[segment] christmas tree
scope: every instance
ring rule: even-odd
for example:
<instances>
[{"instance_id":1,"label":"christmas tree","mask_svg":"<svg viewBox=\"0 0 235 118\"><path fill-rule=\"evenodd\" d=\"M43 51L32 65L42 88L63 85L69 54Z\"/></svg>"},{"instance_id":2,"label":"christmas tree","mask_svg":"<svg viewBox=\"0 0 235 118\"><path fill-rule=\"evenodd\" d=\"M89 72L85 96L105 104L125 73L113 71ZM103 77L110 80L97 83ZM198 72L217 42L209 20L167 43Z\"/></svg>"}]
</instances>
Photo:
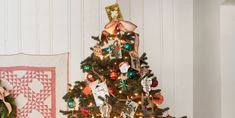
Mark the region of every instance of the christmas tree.
<instances>
[{"instance_id":1,"label":"christmas tree","mask_svg":"<svg viewBox=\"0 0 235 118\"><path fill-rule=\"evenodd\" d=\"M67 103L69 109L65 111L59 111L70 118L115 118L137 118L141 117L162 118L172 118L171 116L165 113L170 108L159 108L164 99L158 86L158 80L151 70L150 67L146 61L147 60L146 53L141 56L138 55L139 39L139 35L134 31L137 27L136 25L128 21L123 20L118 4L114 4L105 8L110 22L104 27L101 36L91 36L97 42L95 46L90 49L94 52L81 63L81 68L85 74L86 80L84 81L77 81L73 86L69 84L68 92L63 98Z\"/></svg>"}]
</instances>

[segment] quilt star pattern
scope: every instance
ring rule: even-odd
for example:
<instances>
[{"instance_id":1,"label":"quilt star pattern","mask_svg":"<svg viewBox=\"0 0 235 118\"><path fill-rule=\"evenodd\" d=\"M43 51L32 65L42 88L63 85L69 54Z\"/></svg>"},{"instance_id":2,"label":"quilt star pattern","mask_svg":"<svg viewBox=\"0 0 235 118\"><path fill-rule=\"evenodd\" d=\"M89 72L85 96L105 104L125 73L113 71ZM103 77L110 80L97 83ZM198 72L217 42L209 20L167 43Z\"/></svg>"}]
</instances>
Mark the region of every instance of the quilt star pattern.
<instances>
[{"instance_id":1,"label":"quilt star pattern","mask_svg":"<svg viewBox=\"0 0 235 118\"><path fill-rule=\"evenodd\" d=\"M64 54L48 55L40 55L22 54L4 55L0 55L0 77L1 83L11 94L15 99L17 110L17 114L16 118L63 118L63 115L59 111L67 107L67 105L62 98L67 91L67 84L69 81L69 53L62 53Z\"/></svg>"},{"instance_id":2,"label":"quilt star pattern","mask_svg":"<svg viewBox=\"0 0 235 118\"><path fill-rule=\"evenodd\" d=\"M37 112L39 113L36 115L40 115L46 118L55 118L55 109L51 109L56 107L55 106L55 68L51 67L0 67L0 76L1 80L7 82L12 86L10 92L19 104L18 103L17 110L17 117L20 118L24 118L29 117ZM52 101L50 102L47 101Z\"/></svg>"}]
</instances>

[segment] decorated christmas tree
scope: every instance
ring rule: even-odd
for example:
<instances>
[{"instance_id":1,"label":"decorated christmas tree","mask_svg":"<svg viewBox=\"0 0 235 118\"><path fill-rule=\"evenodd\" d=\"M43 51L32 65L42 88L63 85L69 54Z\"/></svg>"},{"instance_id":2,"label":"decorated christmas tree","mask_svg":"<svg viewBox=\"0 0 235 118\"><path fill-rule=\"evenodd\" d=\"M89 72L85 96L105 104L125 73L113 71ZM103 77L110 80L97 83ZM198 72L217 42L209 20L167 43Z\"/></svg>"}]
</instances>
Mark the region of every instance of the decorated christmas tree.
<instances>
[{"instance_id":1,"label":"decorated christmas tree","mask_svg":"<svg viewBox=\"0 0 235 118\"><path fill-rule=\"evenodd\" d=\"M157 78L153 73L146 61L147 60L146 53L145 53L140 56L138 55L139 39L139 34L134 32L137 27L136 25L128 21L123 20L118 4L114 4L105 8L110 21L104 28L101 35L91 37L98 43L90 49L94 52L81 63L81 68L85 74L86 80L82 81L78 81L73 85L69 84L68 93L62 98L67 102L68 108L66 111L61 110L62 113L70 118L142 118L140 117L149 118L173 118L169 114L165 113L170 108L162 108L158 107L163 103L164 99L158 86L158 82Z\"/></svg>"}]
</instances>

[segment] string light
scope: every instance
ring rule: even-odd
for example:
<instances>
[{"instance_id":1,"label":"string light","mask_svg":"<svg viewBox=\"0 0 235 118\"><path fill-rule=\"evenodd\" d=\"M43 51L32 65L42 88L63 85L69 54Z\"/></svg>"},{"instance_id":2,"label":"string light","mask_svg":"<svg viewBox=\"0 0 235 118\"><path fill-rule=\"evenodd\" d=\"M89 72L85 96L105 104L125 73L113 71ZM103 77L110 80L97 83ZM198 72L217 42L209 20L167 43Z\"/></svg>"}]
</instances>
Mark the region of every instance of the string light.
<instances>
[{"instance_id":1,"label":"string light","mask_svg":"<svg viewBox=\"0 0 235 118\"><path fill-rule=\"evenodd\" d=\"M120 89L119 93L121 94L122 92Z\"/></svg>"},{"instance_id":2,"label":"string light","mask_svg":"<svg viewBox=\"0 0 235 118\"><path fill-rule=\"evenodd\" d=\"M142 104L141 100L140 102L139 100L138 104Z\"/></svg>"},{"instance_id":3,"label":"string light","mask_svg":"<svg viewBox=\"0 0 235 118\"><path fill-rule=\"evenodd\" d=\"M83 89L82 85L80 88L81 89Z\"/></svg>"},{"instance_id":4,"label":"string light","mask_svg":"<svg viewBox=\"0 0 235 118\"><path fill-rule=\"evenodd\" d=\"M94 105L93 104L91 101L88 106L90 107Z\"/></svg>"},{"instance_id":5,"label":"string light","mask_svg":"<svg viewBox=\"0 0 235 118\"><path fill-rule=\"evenodd\" d=\"M138 96L138 93L135 93L135 96Z\"/></svg>"}]
</instances>

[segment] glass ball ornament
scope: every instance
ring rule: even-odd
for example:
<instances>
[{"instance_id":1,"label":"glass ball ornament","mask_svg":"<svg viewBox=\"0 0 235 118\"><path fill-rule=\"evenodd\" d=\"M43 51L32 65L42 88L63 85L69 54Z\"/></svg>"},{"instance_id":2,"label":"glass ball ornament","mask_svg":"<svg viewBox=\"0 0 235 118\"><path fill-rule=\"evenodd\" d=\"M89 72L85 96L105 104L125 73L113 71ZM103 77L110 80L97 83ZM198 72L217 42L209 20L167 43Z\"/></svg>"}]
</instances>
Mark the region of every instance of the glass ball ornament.
<instances>
[{"instance_id":1,"label":"glass ball ornament","mask_svg":"<svg viewBox=\"0 0 235 118\"><path fill-rule=\"evenodd\" d=\"M93 67L89 64L85 64L84 66L83 64L83 70L86 72L90 71L92 68Z\"/></svg>"},{"instance_id":2,"label":"glass ball ornament","mask_svg":"<svg viewBox=\"0 0 235 118\"><path fill-rule=\"evenodd\" d=\"M131 50L133 46L131 44L127 43L125 44L124 44L123 48L129 51Z\"/></svg>"},{"instance_id":3,"label":"glass ball ornament","mask_svg":"<svg viewBox=\"0 0 235 118\"><path fill-rule=\"evenodd\" d=\"M71 109L76 107L76 103L74 99L69 99L71 100L68 100L67 104L70 109L71 107Z\"/></svg>"},{"instance_id":4,"label":"glass ball ornament","mask_svg":"<svg viewBox=\"0 0 235 118\"><path fill-rule=\"evenodd\" d=\"M97 79L93 76L93 74L92 73L88 73L87 76L88 81L93 82Z\"/></svg>"},{"instance_id":5,"label":"glass ball ornament","mask_svg":"<svg viewBox=\"0 0 235 118\"><path fill-rule=\"evenodd\" d=\"M127 76L128 74L128 78L132 79L136 77L137 76L137 72L134 70L129 70Z\"/></svg>"}]
</instances>

